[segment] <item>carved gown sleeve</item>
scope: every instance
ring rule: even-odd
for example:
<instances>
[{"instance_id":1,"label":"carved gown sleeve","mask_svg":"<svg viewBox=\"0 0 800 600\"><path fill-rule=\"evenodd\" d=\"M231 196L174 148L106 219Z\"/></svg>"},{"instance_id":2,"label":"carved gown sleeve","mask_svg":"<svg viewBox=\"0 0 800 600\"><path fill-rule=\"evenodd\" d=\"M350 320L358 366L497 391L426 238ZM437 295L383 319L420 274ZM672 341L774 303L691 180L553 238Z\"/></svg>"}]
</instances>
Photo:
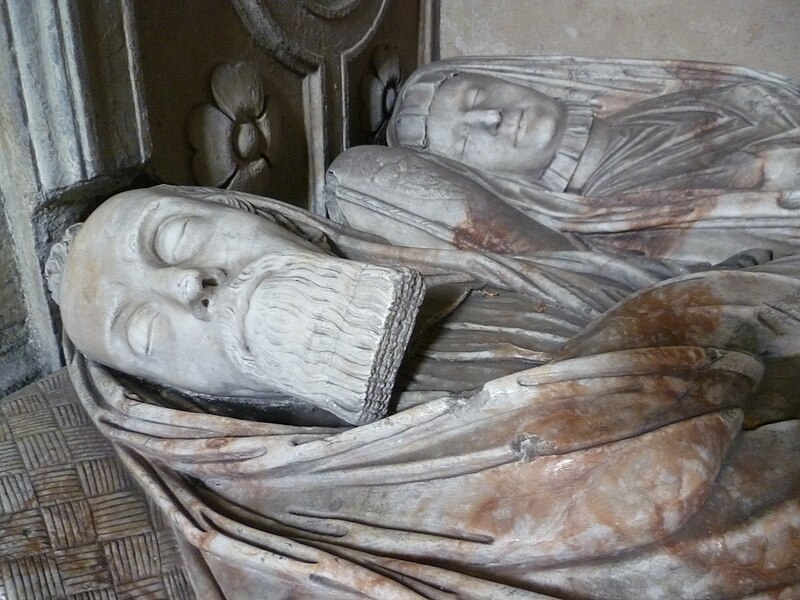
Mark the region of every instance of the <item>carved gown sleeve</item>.
<instances>
[{"instance_id":1,"label":"carved gown sleeve","mask_svg":"<svg viewBox=\"0 0 800 600\"><path fill-rule=\"evenodd\" d=\"M465 176L416 152L404 149L379 146L363 146L350 149L336 159L329 169L326 186L326 205L333 220L361 231L376 232L393 245L423 248L451 248L480 250L512 255L527 255L535 252L574 249L575 245L565 236L529 218Z\"/></svg>"}]
</instances>

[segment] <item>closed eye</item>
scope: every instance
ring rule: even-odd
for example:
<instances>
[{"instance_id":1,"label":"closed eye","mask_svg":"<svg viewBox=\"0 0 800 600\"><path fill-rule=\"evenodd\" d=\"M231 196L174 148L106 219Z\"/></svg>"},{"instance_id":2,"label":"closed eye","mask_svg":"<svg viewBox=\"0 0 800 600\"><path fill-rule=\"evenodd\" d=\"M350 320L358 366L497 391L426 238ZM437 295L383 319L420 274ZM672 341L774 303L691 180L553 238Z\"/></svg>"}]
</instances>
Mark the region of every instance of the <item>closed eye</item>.
<instances>
[{"instance_id":1,"label":"closed eye","mask_svg":"<svg viewBox=\"0 0 800 600\"><path fill-rule=\"evenodd\" d=\"M203 246L207 242L209 234L207 221L201 217L193 216L178 215L167 219L158 226L154 235L153 248L159 259L170 265L176 265L193 257Z\"/></svg>"},{"instance_id":2,"label":"closed eye","mask_svg":"<svg viewBox=\"0 0 800 600\"><path fill-rule=\"evenodd\" d=\"M132 312L128 318L126 324L126 340L133 351L137 354L143 356L150 356L152 355L160 314L156 305L149 303L141 306Z\"/></svg>"},{"instance_id":3,"label":"closed eye","mask_svg":"<svg viewBox=\"0 0 800 600\"><path fill-rule=\"evenodd\" d=\"M463 135L463 139L460 150L459 155L461 157L465 156L466 149L469 139L469 130L466 130Z\"/></svg>"},{"instance_id":4,"label":"closed eye","mask_svg":"<svg viewBox=\"0 0 800 600\"><path fill-rule=\"evenodd\" d=\"M482 88L474 88L471 92L471 97L469 101L468 105L470 109L474 109L479 104L482 97Z\"/></svg>"}]
</instances>

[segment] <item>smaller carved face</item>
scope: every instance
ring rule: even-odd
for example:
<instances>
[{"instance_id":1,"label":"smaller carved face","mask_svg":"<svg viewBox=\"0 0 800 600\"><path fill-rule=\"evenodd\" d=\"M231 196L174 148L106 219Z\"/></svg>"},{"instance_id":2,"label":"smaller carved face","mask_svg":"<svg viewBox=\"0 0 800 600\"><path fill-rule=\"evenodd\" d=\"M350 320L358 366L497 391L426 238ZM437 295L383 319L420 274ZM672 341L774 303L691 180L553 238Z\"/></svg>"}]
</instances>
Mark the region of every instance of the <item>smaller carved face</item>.
<instances>
[{"instance_id":1,"label":"smaller carved face","mask_svg":"<svg viewBox=\"0 0 800 600\"><path fill-rule=\"evenodd\" d=\"M486 171L532 176L538 175L552 160L563 135L565 110L560 102L529 88L484 75L462 73L444 81L437 91L431 104L427 122L428 149L432 153Z\"/></svg>"}]
</instances>

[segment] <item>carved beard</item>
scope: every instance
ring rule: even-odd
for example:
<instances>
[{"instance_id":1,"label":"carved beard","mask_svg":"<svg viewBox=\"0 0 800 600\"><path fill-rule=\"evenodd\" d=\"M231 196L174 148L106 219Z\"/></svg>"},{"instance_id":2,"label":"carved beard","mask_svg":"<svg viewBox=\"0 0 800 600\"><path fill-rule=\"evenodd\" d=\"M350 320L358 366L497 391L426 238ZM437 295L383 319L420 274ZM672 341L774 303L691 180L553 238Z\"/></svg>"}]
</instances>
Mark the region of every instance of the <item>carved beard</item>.
<instances>
[{"instance_id":1,"label":"carved beard","mask_svg":"<svg viewBox=\"0 0 800 600\"><path fill-rule=\"evenodd\" d=\"M257 386L286 393L317 405L354 424L368 423L385 415L395 379L424 293L421 275L410 268L376 266L319 254L301 253L266 256L253 262L230 284L231 300L220 308L220 323L227 355Z\"/></svg>"}]
</instances>

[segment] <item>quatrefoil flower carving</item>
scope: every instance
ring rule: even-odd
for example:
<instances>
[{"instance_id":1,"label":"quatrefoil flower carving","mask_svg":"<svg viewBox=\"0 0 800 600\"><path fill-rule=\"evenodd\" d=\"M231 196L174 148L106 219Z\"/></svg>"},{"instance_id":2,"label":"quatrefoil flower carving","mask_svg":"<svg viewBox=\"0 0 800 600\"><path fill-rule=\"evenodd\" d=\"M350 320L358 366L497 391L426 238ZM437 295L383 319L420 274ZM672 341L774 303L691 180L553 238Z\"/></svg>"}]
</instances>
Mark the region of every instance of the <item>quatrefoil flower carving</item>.
<instances>
[{"instance_id":1,"label":"quatrefoil flower carving","mask_svg":"<svg viewBox=\"0 0 800 600\"><path fill-rule=\"evenodd\" d=\"M271 133L266 110L267 99L261 77L253 64L248 62L218 64L211 74L211 90L215 105L203 104L194 108L190 114L188 124L189 141L194 150L192 168L196 181L201 185L253 192L264 192L270 167L269 152Z\"/></svg>"},{"instance_id":2,"label":"quatrefoil flower carving","mask_svg":"<svg viewBox=\"0 0 800 600\"><path fill-rule=\"evenodd\" d=\"M363 104L362 115L362 128L376 140L380 140L384 134L396 102L401 81L400 63L396 48L389 46L378 46L372 52L369 72L361 79L361 97Z\"/></svg>"}]
</instances>

